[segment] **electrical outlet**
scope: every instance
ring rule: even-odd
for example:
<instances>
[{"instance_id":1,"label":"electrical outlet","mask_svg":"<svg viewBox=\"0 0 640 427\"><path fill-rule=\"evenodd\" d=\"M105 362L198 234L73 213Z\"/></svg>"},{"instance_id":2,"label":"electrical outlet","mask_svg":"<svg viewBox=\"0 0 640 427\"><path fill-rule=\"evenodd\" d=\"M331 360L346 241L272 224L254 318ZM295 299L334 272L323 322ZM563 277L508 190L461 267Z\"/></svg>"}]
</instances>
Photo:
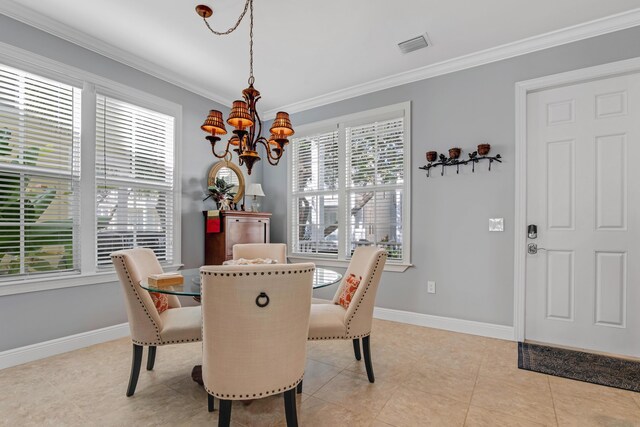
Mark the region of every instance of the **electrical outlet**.
<instances>
[{"instance_id":1,"label":"electrical outlet","mask_svg":"<svg viewBox=\"0 0 640 427\"><path fill-rule=\"evenodd\" d=\"M427 292L430 293L435 294L436 292L436 282L434 281L428 281L427 284Z\"/></svg>"}]
</instances>

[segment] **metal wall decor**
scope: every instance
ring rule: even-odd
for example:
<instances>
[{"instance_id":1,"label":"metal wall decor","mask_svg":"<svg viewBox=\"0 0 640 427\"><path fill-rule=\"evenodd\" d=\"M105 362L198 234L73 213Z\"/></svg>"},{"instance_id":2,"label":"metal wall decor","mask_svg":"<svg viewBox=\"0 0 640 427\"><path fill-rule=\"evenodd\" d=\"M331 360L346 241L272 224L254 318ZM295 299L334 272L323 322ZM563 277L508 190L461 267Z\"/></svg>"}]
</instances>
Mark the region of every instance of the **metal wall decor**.
<instances>
[{"instance_id":1,"label":"metal wall decor","mask_svg":"<svg viewBox=\"0 0 640 427\"><path fill-rule=\"evenodd\" d=\"M459 160L462 149L455 147L448 150L449 157L446 157L443 153L439 154L435 151L428 151L426 154L427 164L418 168L427 171L427 177L430 177L430 170L435 167L441 167L441 176L443 176L445 167L452 166L456 166L456 172L458 175L459 171L460 165L466 165L471 163L472 167L472 172L475 172L475 164L485 160L489 160L489 165L488 170L491 171L491 165L494 161L502 163L501 157L500 153L494 156L488 156L491 147L490 144L485 143L477 145L477 151L468 154L469 158L467 159Z\"/></svg>"}]
</instances>

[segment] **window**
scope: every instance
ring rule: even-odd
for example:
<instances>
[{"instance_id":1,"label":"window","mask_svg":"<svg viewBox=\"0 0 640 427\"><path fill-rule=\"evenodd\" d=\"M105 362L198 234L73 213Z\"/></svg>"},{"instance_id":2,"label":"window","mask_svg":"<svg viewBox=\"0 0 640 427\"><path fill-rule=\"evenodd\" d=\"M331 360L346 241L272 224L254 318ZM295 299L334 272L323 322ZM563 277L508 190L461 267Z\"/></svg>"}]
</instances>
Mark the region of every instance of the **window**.
<instances>
[{"instance_id":1,"label":"window","mask_svg":"<svg viewBox=\"0 0 640 427\"><path fill-rule=\"evenodd\" d=\"M139 246L152 247L162 263L169 266L179 263L180 207L179 183L175 178L177 130L182 111L179 106L77 69L29 54L29 61L7 55L0 66L0 295L113 280L112 273L102 274L105 269L112 268L109 256L112 251Z\"/></svg>"},{"instance_id":2,"label":"window","mask_svg":"<svg viewBox=\"0 0 640 427\"><path fill-rule=\"evenodd\" d=\"M172 117L98 94L96 117L96 154L97 232L97 261L99 266L111 266L110 253L117 250L140 246L152 248L160 261L172 262L173 226L173 170L174 166L173 149L174 122Z\"/></svg>"},{"instance_id":3,"label":"window","mask_svg":"<svg viewBox=\"0 0 640 427\"><path fill-rule=\"evenodd\" d=\"M0 280L21 276L30 276L42 273L78 271L78 242L79 198L78 187L80 175L79 160L80 136L80 89L4 66L0 66Z\"/></svg>"},{"instance_id":4,"label":"window","mask_svg":"<svg viewBox=\"0 0 640 427\"><path fill-rule=\"evenodd\" d=\"M385 248L389 254L388 263L410 265L409 240L409 147L410 109L409 102L384 108L301 127L293 140L289 172L290 177L289 246L292 257L313 257L343 261L348 260L356 247L373 245Z\"/></svg>"}]
</instances>

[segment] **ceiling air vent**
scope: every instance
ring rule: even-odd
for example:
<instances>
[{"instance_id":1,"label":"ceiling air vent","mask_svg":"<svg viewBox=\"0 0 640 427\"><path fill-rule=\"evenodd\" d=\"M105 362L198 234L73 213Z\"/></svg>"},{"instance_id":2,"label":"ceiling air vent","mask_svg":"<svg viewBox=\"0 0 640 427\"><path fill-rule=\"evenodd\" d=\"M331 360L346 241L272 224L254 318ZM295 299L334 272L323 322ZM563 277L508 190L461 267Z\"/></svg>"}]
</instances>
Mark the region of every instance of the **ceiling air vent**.
<instances>
[{"instance_id":1,"label":"ceiling air vent","mask_svg":"<svg viewBox=\"0 0 640 427\"><path fill-rule=\"evenodd\" d=\"M398 46L401 52L404 54L428 47L430 43L425 35L420 35L420 36L398 43Z\"/></svg>"}]
</instances>

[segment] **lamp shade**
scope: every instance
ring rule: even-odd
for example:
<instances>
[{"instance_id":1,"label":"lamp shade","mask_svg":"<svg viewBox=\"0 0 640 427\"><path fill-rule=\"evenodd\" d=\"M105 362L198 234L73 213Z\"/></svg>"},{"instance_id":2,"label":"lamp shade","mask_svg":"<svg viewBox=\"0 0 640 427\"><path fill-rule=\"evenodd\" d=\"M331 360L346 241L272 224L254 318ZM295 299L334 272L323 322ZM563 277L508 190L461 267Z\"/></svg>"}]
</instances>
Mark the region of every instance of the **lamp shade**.
<instances>
[{"instance_id":1,"label":"lamp shade","mask_svg":"<svg viewBox=\"0 0 640 427\"><path fill-rule=\"evenodd\" d=\"M279 136L281 135L286 137L294 134L294 133L288 113L284 112L278 112L270 129L271 133Z\"/></svg>"},{"instance_id":2,"label":"lamp shade","mask_svg":"<svg viewBox=\"0 0 640 427\"><path fill-rule=\"evenodd\" d=\"M228 118L227 123L236 128L241 129L252 126L254 123L249 112L248 106L246 102L241 100L234 101Z\"/></svg>"},{"instance_id":3,"label":"lamp shade","mask_svg":"<svg viewBox=\"0 0 640 427\"><path fill-rule=\"evenodd\" d=\"M202 130L213 135L223 135L227 133L222 116L222 112L215 110L210 110L209 114L204 123L201 127Z\"/></svg>"},{"instance_id":4,"label":"lamp shade","mask_svg":"<svg viewBox=\"0 0 640 427\"><path fill-rule=\"evenodd\" d=\"M234 146L238 146L240 145L240 141L238 137L234 135L229 139L229 143Z\"/></svg>"},{"instance_id":5,"label":"lamp shade","mask_svg":"<svg viewBox=\"0 0 640 427\"><path fill-rule=\"evenodd\" d=\"M249 185L245 193L248 196L265 196L260 183L255 183Z\"/></svg>"}]
</instances>

